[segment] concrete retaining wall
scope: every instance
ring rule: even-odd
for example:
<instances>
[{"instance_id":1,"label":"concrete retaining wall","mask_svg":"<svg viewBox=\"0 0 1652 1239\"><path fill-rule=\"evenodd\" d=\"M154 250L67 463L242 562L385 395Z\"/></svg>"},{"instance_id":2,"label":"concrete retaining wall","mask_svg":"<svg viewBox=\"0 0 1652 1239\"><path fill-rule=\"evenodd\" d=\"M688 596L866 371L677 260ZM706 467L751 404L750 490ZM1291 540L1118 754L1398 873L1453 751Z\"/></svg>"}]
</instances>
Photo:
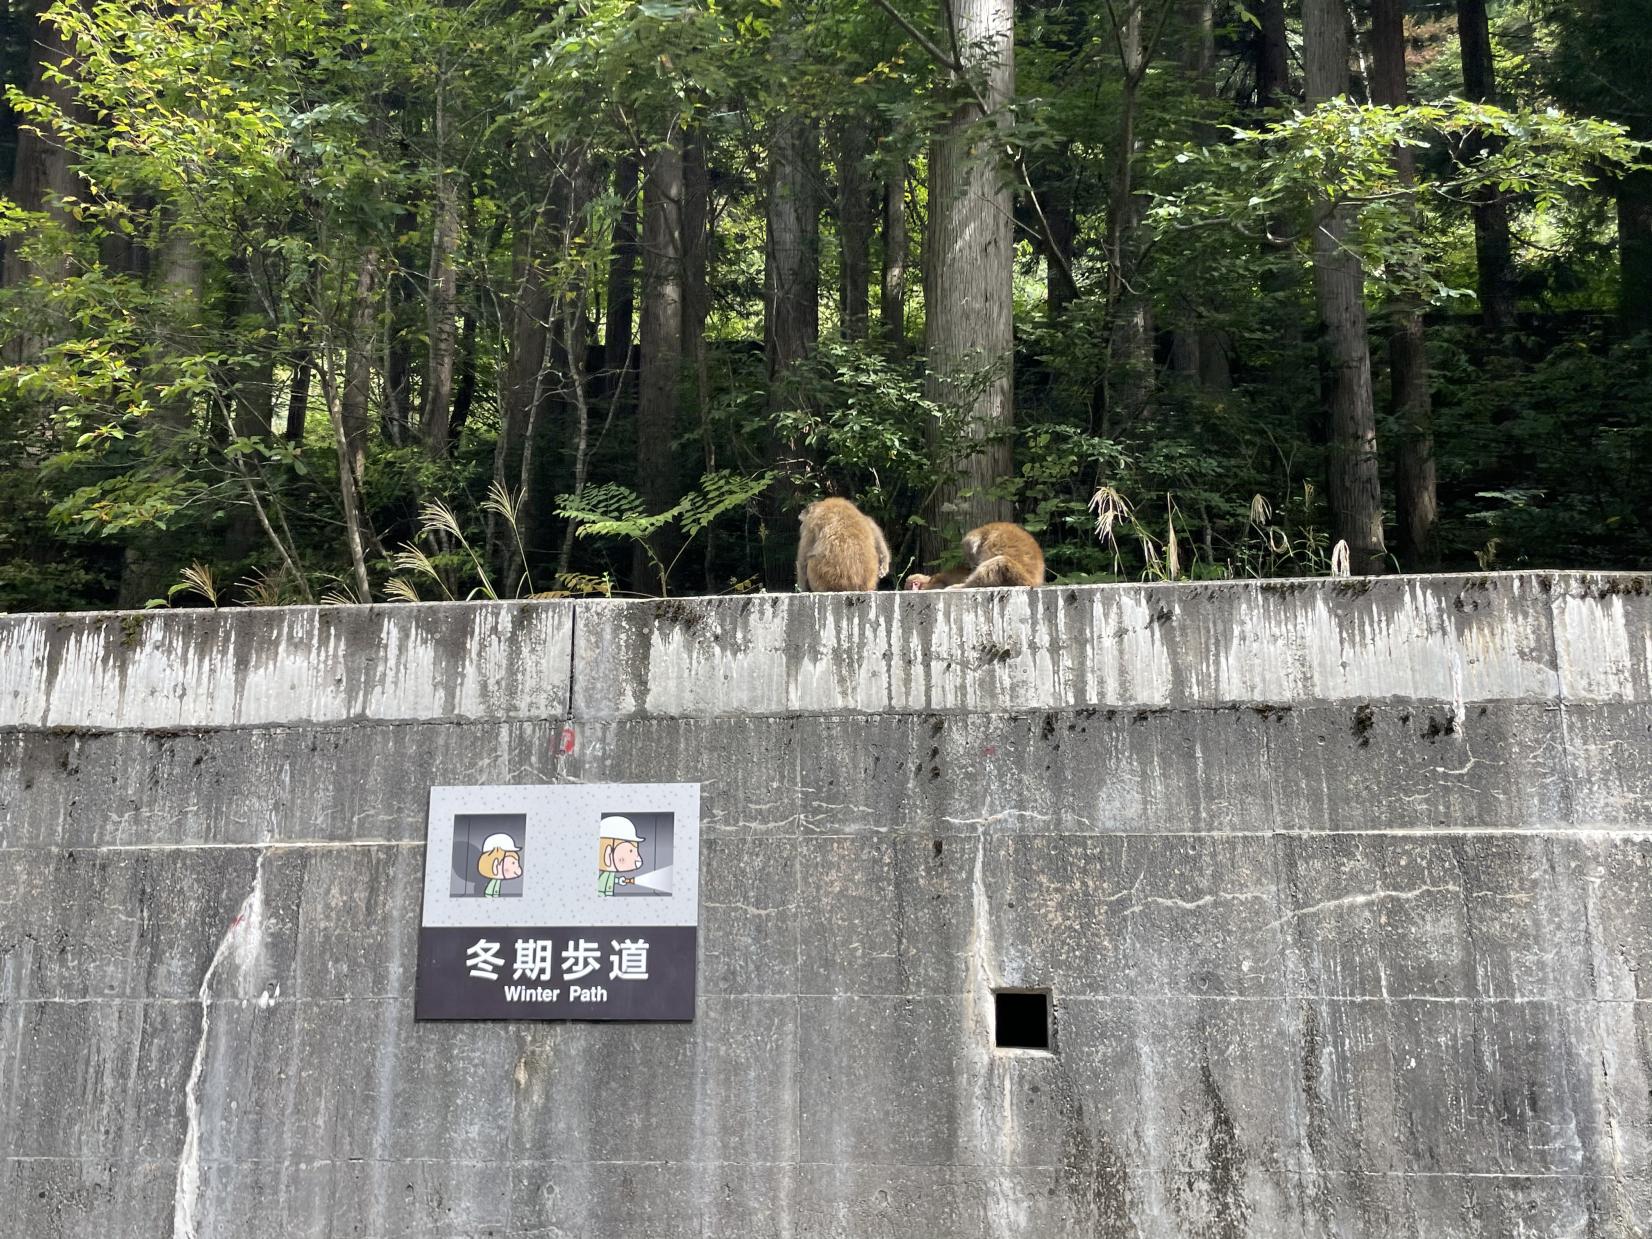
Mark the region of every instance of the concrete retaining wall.
<instances>
[{"instance_id":1,"label":"concrete retaining wall","mask_svg":"<svg viewBox=\"0 0 1652 1239\"><path fill-rule=\"evenodd\" d=\"M364 1236L868 1237L1619 1236L1652 1230L1652 598L1641 578L1538 574L930 594L0 617L0 1236ZM436 782L702 781L701 1002L692 1025L422 1024L411 1019L427 787ZM1051 988L1056 1053L995 1051L990 996L997 986Z\"/></svg>"}]
</instances>

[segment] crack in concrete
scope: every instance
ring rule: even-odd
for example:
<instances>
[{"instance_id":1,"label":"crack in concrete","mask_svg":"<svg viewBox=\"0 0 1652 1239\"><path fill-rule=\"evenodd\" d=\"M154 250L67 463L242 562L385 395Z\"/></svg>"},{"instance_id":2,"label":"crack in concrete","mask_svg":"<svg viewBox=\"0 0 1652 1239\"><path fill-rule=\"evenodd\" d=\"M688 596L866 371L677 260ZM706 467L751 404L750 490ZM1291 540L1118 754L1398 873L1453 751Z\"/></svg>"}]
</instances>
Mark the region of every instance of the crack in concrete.
<instances>
[{"instance_id":1,"label":"crack in concrete","mask_svg":"<svg viewBox=\"0 0 1652 1239\"><path fill-rule=\"evenodd\" d=\"M1294 909L1264 927L1265 931L1278 928L1295 919L1335 908L1363 906L1386 899L1414 899L1430 893L1463 893L1460 885L1426 885L1408 890L1380 890L1341 897Z\"/></svg>"},{"instance_id":2,"label":"crack in concrete","mask_svg":"<svg viewBox=\"0 0 1652 1239\"><path fill-rule=\"evenodd\" d=\"M178 1161L174 1196L173 1239L197 1239L199 1198L202 1166L200 1154L200 1085L204 1075L207 1045L211 1027L212 981L223 962L232 955L243 958L249 949L256 950L261 920L264 852L260 851L255 865L252 885L237 914L230 922L203 975L197 996L201 1014L201 1028L185 1089L185 1134Z\"/></svg>"},{"instance_id":3,"label":"crack in concrete","mask_svg":"<svg viewBox=\"0 0 1652 1239\"><path fill-rule=\"evenodd\" d=\"M1121 919L1145 910L1148 905L1157 905L1188 910L1196 909L1219 900L1241 901L1262 899L1277 900L1277 891L1216 892L1191 900L1185 900L1160 896L1149 896L1117 914Z\"/></svg>"}]
</instances>

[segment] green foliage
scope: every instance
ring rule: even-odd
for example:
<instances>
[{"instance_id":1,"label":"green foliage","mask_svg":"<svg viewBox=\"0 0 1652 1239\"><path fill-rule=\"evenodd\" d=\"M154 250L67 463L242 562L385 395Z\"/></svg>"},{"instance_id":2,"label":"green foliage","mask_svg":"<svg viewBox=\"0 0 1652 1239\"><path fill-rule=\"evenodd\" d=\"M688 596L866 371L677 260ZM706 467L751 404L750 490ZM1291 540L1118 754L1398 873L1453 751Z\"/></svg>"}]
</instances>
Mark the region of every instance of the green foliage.
<instances>
[{"instance_id":1,"label":"green foliage","mask_svg":"<svg viewBox=\"0 0 1652 1239\"><path fill-rule=\"evenodd\" d=\"M725 515L747 507L772 485L776 475L770 470L749 477L733 471L719 471L703 475L696 489L665 511L649 513L642 499L632 490L617 483L606 483L560 499L557 514L572 521L576 538L610 538L636 546L646 557L658 576L660 596L669 595L669 576L694 539Z\"/></svg>"},{"instance_id":2,"label":"green foliage","mask_svg":"<svg viewBox=\"0 0 1652 1239\"><path fill-rule=\"evenodd\" d=\"M1494 360L1490 366L1476 359L1471 336L1443 340L1438 355L1441 378L1441 414L1452 433L1441 445L1442 487L1460 553L1471 554L1486 568L1553 567L1607 568L1652 562L1652 340L1609 342L1596 333L1565 341L1530 366Z\"/></svg>"},{"instance_id":3,"label":"green foliage","mask_svg":"<svg viewBox=\"0 0 1652 1239\"><path fill-rule=\"evenodd\" d=\"M882 4L592 0L528 7L497 0L213 0L198 4L62 0L48 14L73 54L49 72L74 106L28 95L28 32L0 39L11 119L46 132L74 161L66 197L0 203L0 609L95 606L167 595L179 604L530 596L742 587L787 552L794 511L819 494L850 495L884 526L901 562L953 531L931 529L933 497L969 452L961 409L992 367L941 392L893 339L845 340L843 136L856 136L871 195L903 168L907 253L869 244L875 322L879 260L907 259L905 343L924 338L928 139L958 104L959 86ZM1144 0L1142 77L1126 83L1116 4L1019 5L1014 106L974 132L981 151L1014 148L1039 201L1018 181L1015 396L1014 470L993 485L1041 540L1060 580L1326 573L1334 568L1310 253L1314 224L1333 202L1359 208L1350 242L1365 264L1378 410L1388 403L1385 308L1427 306L1445 563L1616 566L1652 563L1647 520L1652 394L1648 348L1609 325L1621 271L1615 192L1652 141L1648 30L1638 0L1524 0L1492 7L1502 108L1463 102L1455 36L1439 5L1414 11L1409 44L1413 106L1263 110L1255 97L1255 6L1218 2L1210 73L1180 3ZM640 204L613 174L669 138L705 155L710 225L704 357L686 339L672 447L676 503L648 505L638 495L635 367L594 353L626 276L645 305L640 271L615 264L617 236ZM775 376L762 352L772 126L805 115L819 140L821 342L808 358ZM1493 192L1513 220L1523 330L1493 343L1469 326L1477 266L1471 199ZM439 440L422 423L443 328L467 339L452 378L470 391L463 428ZM1074 291L1054 307L1040 210L1072 227ZM1115 348L1123 303L1136 298L1154 331L1146 357ZM450 322L432 308L444 243L455 295ZM912 29L940 38L934 8L891 0ZM1388 490L1398 418L1379 425ZM1416 185L1395 177L1394 150L1415 154Z\"/></svg>"},{"instance_id":4,"label":"green foliage","mask_svg":"<svg viewBox=\"0 0 1652 1239\"><path fill-rule=\"evenodd\" d=\"M1074 571L1095 562L1099 550L1086 545L1092 492L1100 478L1121 478L1128 470L1129 458L1120 442L1090 434L1079 428L1057 422L1029 427L1018 441L1016 457L1019 469L1016 494L1023 525L1044 543L1064 548L1053 556L1056 564Z\"/></svg>"},{"instance_id":5,"label":"green foliage","mask_svg":"<svg viewBox=\"0 0 1652 1239\"><path fill-rule=\"evenodd\" d=\"M850 342L826 341L813 357L793 368L775 411L763 414L791 454L786 470L799 508L821 494L853 495L859 506L892 533L897 542L907 530L923 526L922 510L939 481L966 451L963 419L957 407L925 397L922 378L912 367L893 362L875 348Z\"/></svg>"},{"instance_id":6,"label":"green foliage","mask_svg":"<svg viewBox=\"0 0 1652 1239\"><path fill-rule=\"evenodd\" d=\"M1593 187L1608 170L1641 166L1652 148L1630 139L1623 125L1543 108L1516 112L1455 99L1437 104L1402 107L1363 105L1339 98L1261 128L1232 127L1225 144L1160 146L1156 168L1167 187L1157 195L1149 217L1162 243L1198 262L1236 233L1257 243L1284 226L1305 258L1317 219L1335 206L1359 206L1359 226L1350 241L1379 292L1435 304L1468 294L1439 280L1437 231L1446 226L1441 214L1486 189L1523 199L1538 217L1564 208L1569 192ZM1395 172L1394 149L1465 151L1476 133L1496 139L1485 154L1470 160L1423 161L1436 171L1415 186L1403 183ZM1215 236L1188 237L1203 230Z\"/></svg>"},{"instance_id":7,"label":"green foliage","mask_svg":"<svg viewBox=\"0 0 1652 1239\"><path fill-rule=\"evenodd\" d=\"M1652 26L1648 23L1644 5L1634 0L1531 0L1539 29L1527 33L1545 45L1540 74L1546 86L1569 105L1624 124L1638 138L1652 141L1652 86L1645 69L1652 57Z\"/></svg>"}]
</instances>

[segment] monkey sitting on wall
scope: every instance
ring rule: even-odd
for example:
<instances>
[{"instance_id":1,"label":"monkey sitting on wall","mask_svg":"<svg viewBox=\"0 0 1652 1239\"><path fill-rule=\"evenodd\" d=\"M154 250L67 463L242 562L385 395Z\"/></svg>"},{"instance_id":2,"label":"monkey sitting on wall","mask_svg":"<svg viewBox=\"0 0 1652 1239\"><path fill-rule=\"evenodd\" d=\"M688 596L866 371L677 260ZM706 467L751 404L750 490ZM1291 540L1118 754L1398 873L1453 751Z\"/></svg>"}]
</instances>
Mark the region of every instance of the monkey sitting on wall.
<instances>
[{"instance_id":1,"label":"monkey sitting on wall","mask_svg":"<svg viewBox=\"0 0 1652 1239\"><path fill-rule=\"evenodd\" d=\"M847 499L829 498L812 503L800 514L801 534L796 563L798 589L816 592L871 591L890 570L890 551L879 526Z\"/></svg>"},{"instance_id":2,"label":"monkey sitting on wall","mask_svg":"<svg viewBox=\"0 0 1652 1239\"><path fill-rule=\"evenodd\" d=\"M914 574L907 577L903 587L908 590L922 590L952 588L1034 587L1043 585L1045 578L1044 556L1036 540L1023 527L1007 522L992 522L971 531L963 538L965 565L930 575Z\"/></svg>"}]
</instances>

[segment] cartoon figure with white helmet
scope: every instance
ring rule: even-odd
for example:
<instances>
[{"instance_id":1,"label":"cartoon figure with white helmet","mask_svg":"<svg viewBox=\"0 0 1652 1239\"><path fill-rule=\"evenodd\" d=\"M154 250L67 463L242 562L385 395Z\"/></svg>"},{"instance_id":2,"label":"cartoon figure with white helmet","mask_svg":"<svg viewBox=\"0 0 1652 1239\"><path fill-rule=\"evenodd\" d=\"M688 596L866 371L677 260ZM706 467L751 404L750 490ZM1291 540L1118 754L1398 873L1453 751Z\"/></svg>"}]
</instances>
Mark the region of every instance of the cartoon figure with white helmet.
<instances>
[{"instance_id":1,"label":"cartoon figure with white helmet","mask_svg":"<svg viewBox=\"0 0 1652 1239\"><path fill-rule=\"evenodd\" d=\"M611 815L603 818L600 822L598 895L613 897L615 884L634 885L634 878L619 876L642 868L643 862L638 845L646 840L639 836L631 820L623 816Z\"/></svg>"},{"instance_id":2,"label":"cartoon figure with white helmet","mask_svg":"<svg viewBox=\"0 0 1652 1239\"><path fill-rule=\"evenodd\" d=\"M520 850L511 836L505 833L493 833L484 840L478 866L479 873L489 880L484 892L485 897L496 897L500 895L502 882L519 877L523 873L520 857Z\"/></svg>"}]
</instances>

